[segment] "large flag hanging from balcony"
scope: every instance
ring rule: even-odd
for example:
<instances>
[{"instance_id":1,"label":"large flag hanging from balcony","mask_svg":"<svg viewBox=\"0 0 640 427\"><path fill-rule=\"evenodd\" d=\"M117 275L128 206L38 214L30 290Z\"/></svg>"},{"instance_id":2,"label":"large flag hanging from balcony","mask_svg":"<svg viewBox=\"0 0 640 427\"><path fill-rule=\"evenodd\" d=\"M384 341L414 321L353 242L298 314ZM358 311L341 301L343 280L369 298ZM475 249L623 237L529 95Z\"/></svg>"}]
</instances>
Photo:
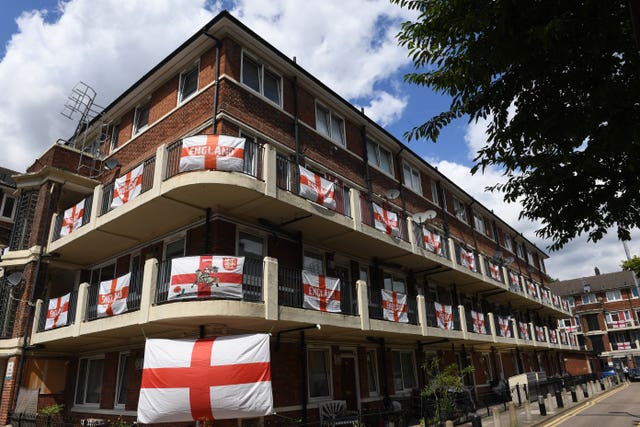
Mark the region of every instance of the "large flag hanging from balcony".
<instances>
[{"instance_id":1,"label":"large flag hanging from balcony","mask_svg":"<svg viewBox=\"0 0 640 427\"><path fill-rule=\"evenodd\" d=\"M576 346L577 344L577 340L575 335L573 334L569 334L569 341L572 346Z\"/></svg>"},{"instance_id":2,"label":"large flag hanging from balcony","mask_svg":"<svg viewBox=\"0 0 640 427\"><path fill-rule=\"evenodd\" d=\"M437 319L437 323L438 327L444 329L448 330L453 329L454 326L452 310L452 305L447 305L441 304L437 302L434 302L435 314Z\"/></svg>"},{"instance_id":3,"label":"large flag hanging from balcony","mask_svg":"<svg viewBox=\"0 0 640 427\"><path fill-rule=\"evenodd\" d=\"M129 290L131 274L129 273L114 279L100 282L97 306L97 317L107 317L123 313L128 310L127 303L127 298L129 294Z\"/></svg>"},{"instance_id":4,"label":"large flag hanging from balcony","mask_svg":"<svg viewBox=\"0 0 640 427\"><path fill-rule=\"evenodd\" d=\"M141 194L144 165L141 164L124 175L116 179L114 183L113 198L110 207L113 209L126 203Z\"/></svg>"},{"instance_id":5,"label":"large flag hanging from balcony","mask_svg":"<svg viewBox=\"0 0 640 427\"><path fill-rule=\"evenodd\" d=\"M299 192L300 196L333 210L336 210L335 189L335 184L327 179L321 177L299 165L300 181Z\"/></svg>"},{"instance_id":6,"label":"large flag hanging from balcony","mask_svg":"<svg viewBox=\"0 0 640 427\"><path fill-rule=\"evenodd\" d=\"M180 156L180 163L179 172L198 170L243 171L244 165L244 153L245 139L223 135L196 135L182 139L182 146Z\"/></svg>"},{"instance_id":7,"label":"large flag hanging from balcony","mask_svg":"<svg viewBox=\"0 0 640 427\"><path fill-rule=\"evenodd\" d=\"M518 274L511 271L509 271L509 282L511 287L516 289L517 291L521 291L520 279Z\"/></svg>"},{"instance_id":8,"label":"large flag hanging from balcony","mask_svg":"<svg viewBox=\"0 0 640 427\"><path fill-rule=\"evenodd\" d=\"M244 257L202 255L171 259L171 276L168 294L168 300L183 298L207 298L212 297L242 299L242 288Z\"/></svg>"},{"instance_id":9,"label":"large flag hanging from balcony","mask_svg":"<svg viewBox=\"0 0 640 427\"><path fill-rule=\"evenodd\" d=\"M485 325L485 321L484 314L481 312L477 312L473 310L471 310L471 314L473 327L473 332L480 334L485 334L487 333Z\"/></svg>"},{"instance_id":10,"label":"large flag hanging from balcony","mask_svg":"<svg viewBox=\"0 0 640 427\"><path fill-rule=\"evenodd\" d=\"M560 301L558 296L554 294L552 294L552 297L553 305L557 307L560 307Z\"/></svg>"},{"instance_id":11,"label":"large flag hanging from balcony","mask_svg":"<svg viewBox=\"0 0 640 427\"><path fill-rule=\"evenodd\" d=\"M59 297L50 299L49 301L46 320L44 329L47 330L67 325L68 321L68 313L69 309L70 293Z\"/></svg>"},{"instance_id":12,"label":"large flag hanging from balcony","mask_svg":"<svg viewBox=\"0 0 640 427\"><path fill-rule=\"evenodd\" d=\"M501 266L497 265L490 262L488 263L490 276L495 280L497 281L501 281L501 276L500 272Z\"/></svg>"},{"instance_id":13,"label":"large flag hanging from balcony","mask_svg":"<svg viewBox=\"0 0 640 427\"><path fill-rule=\"evenodd\" d=\"M527 285L527 291L529 295L535 298L538 298L538 294L537 291L536 286L532 281L528 280L526 281Z\"/></svg>"},{"instance_id":14,"label":"large flag hanging from balcony","mask_svg":"<svg viewBox=\"0 0 640 427\"><path fill-rule=\"evenodd\" d=\"M556 344L558 343L557 335L557 331L555 330L549 330L549 334L550 342Z\"/></svg>"},{"instance_id":15,"label":"large flag hanging from balcony","mask_svg":"<svg viewBox=\"0 0 640 427\"><path fill-rule=\"evenodd\" d=\"M60 237L65 236L71 233L82 225L82 219L84 215L85 203L85 198L72 207L64 211L61 229L60 230Z\"/></svg>"},{"instance_id":16,"label":"large flag hanging from balcony","mask_svg":"<svg viewBox=\"0 0 640 427\"><path fill-rule=\"evenodd\" d=\"M146 424L155 423L170 423L237 418L250 418L270 415L273 411L273 400L270 367L269 334L255 334L192 340L149 339L146 342L138 408L138 422Z\"/></svg>"},{"instance_id":17,"label":"large flag hanging from balcony","mask_svg":"<svg viewBox=\"0 0 640 427\"><path fill-rule=\"evenodd\" d=\"M569 305L566 299L561 299L562 307L565 311L569 311Z\"/></svg>"},{"instance_id":18,"label":"large flag hanging from balcony","mask_svg":"<svg viewBox=\"0 0 640 427\"><path fill-rule=\"evenodd\" d=\"M326 312L333 312L337 313L341 312L340 299L340 278L335 278L327 277L323 275L317 275L307 271L303 271L302 274L304 295L303 300L303 307Z\"/></svg>"},{"instance_id":19,"label":"large flag hanging from balcony","mask_svg":"<svg viewBox=\"0 0 640 427\"><path fill-rule=\"evenodd\" d=\"M386 320L404 323L408 323L408 318L407 295L399 292L383 289L381 291L382 297L383 318Z\"/></svg>"},{"instance_id":20,"label":"large flag hanging from balcony","mask_svg":"<svg viewBox=\"0 0 640 427\"><path fill-rule=\"evenodd\" d=\"M566 345L568 344L568 340L567 333L563 331L561 331L559 332L561 344Z\"/></svg>"},{"instance_id":21,"label":"large flag hanging from balcony","mask_svg":"<svg viewBox=\"0 0 640 427\"><path fill-rule=\"evenodd\" d=\"M423 240L425 248L430 251L437 255L444 256L442 243L440 235L431 231L430 231L423 227Z\"/></svg>"},{"instance_id":22,"label":"large flag hanging from balcony","mask_svg":"<svg viewBox=\"0 0 640 427\"><path fill-rule=\"evenodd\" d=\"M524 322L519 322L519 329L521 338L526 340L530 340L529 330L529 326L528 323Z\"/></svg>"},{"instance_id":23,"label":"large flag hanging from balcony","mask_svg":"<svg viewBox=\"0 0 640 427\"><path fill-rule=\"evenodd\" d=\"M617 314L617 319L619 320L614 320L615 313L611 316L612 320L612 327L615 328L622 328L626 326L626 321L625 312L620 310Z\"/></svg>"},{"instance_id":24,"label":"large flag hanging from balcony","mask_svg":"<svg viewBox=\"0 0 640 427\"><path fill-rule=\"evenodd\" d=\"M476 271L475 260L475 256L472 250L468 251L464 249L461 246L460 251L460 262L463 267L467 267L468 268L472 271Z\"/></svg>"},{"instance_id":25,"label":"large flag hanging from balcony","mask_svg":"<svg viewBox=\"0 0 640 427\"><path fill-rule=\"evenodd\" d=\"M538 342L539 341L545 341L546 337L545 330L544 332L544 327L540 326L535 326L536 334Z\"/></svg>"},{"instance_id":26,"label":"large flag hanging from balcony","mask_svg":"<svg viewBox=\"0 0 640 427\"><path fill-rule=\"evenodd\" d=\"M387 210L383 208L375 203L372 203L374 214L374 224L375 228L388 234L394 237L400 237L400 232L397 213L392 212Z\"/></svg>"},{"instance_id":27,"label":"large flag hanging from balcony","mask_svg":"<svg viewBox=\"0 0 640 427\"><path fill-rule=\"evenodd\" d=\"M510 319L507 317L498 316L498 320L500 336L508 338L511 338L512 334L510 326Z\"/></svg>"},{"instance_id":28,"label":"large flag hanging from balcony","mask_svg":"<svg viewBox=\"0 0 640 427\"><path fill-rule=\"evenodd\" d=\"M617 349L620 350L624 350L631 349L631 345L629 341L625 341L627 342L618 342L617 345Z\"/></svg>"}]
</instances>

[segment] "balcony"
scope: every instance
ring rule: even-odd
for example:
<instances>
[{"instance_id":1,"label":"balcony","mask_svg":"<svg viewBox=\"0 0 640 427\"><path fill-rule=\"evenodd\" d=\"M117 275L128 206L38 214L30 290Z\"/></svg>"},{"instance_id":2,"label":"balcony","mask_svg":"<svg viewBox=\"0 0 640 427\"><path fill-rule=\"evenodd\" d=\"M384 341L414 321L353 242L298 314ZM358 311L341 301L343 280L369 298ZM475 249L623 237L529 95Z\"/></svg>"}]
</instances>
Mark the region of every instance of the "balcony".
<instances>
[{"instance_id":1,"label":"balcony","mask_svg":"<svg viewBox=\"0 0 640 427\"><path fill-rule=\"evenodd\" d=\"M638 321L632 319L630 320L624 320L607 322L606 327L608 331L613 330L621 330L632 329L640 327Z\"/></svg>"},{"instance_id":2,"label":"balcony","mask_svg":"<svg viewBox=\"0 0 640 427\"><path fill-rule=\"evenodd\" d=\"M143 174L141 194L123 205L112 208L113 183L96 187L93 195L87 198L81 226L68 235L60 237L61 214L55 216L47 251L72 264L87 265L99 263L112 256L208 218L212 213L293 236L304 236L305 244L322 246L363 259L378 259L382 254L397 267L415 271L428 271L431 277L445 283L455 283L468 293L489 295L493 303L504 305L517 301L518 308L541 310L540 315L568 315L562 308L528 297L511 283L511 275L516 274L518 283L524 280L519 274L493 264L487 257L465 246L459 241L417 224L402 212L374 195L370 196L347 186L335 179L335 209L330 209L300 196L298 170L294 162L271 146L249 143L245 153L245 166L243 172L227 172L211 170L179 172L180 142L158 147L156 153L142 162ZM374 209L382 210L397 217L397 231L389 232L376 224ZM509 287L505 281L508 273L510 278ZM436 245L431 241L435 237L439 241ZM291 298L295 298L295 292L291 291Z\"/></svg>"},{"instance_id":3,"label":"balcony","mask_svg":"<svg viewBox=\"0 0 640 427\"><path fill-rule=\"evenodd\" d=\"M32 344L46 344L48 349L59 351L72 351L80 346L107 346L118 340L140 341L145 336L161 336L165 334L194 334L202 324L212 333L235 330L258 332L278 328L296 327L316 323L323 325L319 334L333 337L338 336L364 337L372 335L384 337L389 336L409 342L435 340L445 337L451 341L492 343L512 347L516 345L556 348L577 349L577 344L563 344L559 347L547 342L538 343L518 337L509 338L498 336L493 313L483 313L486 331L479 333L473 333L474 322L464 306L448 306L453 328L447 330L439 323L433 302L426 302L423 296L407 296L407 321L393 321L382 315L381 291L371 290L364 281L341 286L340 314L308 309L302 304L303 292L300 270L280 268L276 259L267 257L263 259L246 259L243 274L241 299L194 298L189 300L168 300L169 263L160 263L153 259L146 261L143 273L132 272L125 313L100 318L97 314L98 293L96 285L83 283L77 293L71 293L67 321L45 329L49 301L39 300L36 305L36 322L32 332Z\"/></svg>"}]
</instances>

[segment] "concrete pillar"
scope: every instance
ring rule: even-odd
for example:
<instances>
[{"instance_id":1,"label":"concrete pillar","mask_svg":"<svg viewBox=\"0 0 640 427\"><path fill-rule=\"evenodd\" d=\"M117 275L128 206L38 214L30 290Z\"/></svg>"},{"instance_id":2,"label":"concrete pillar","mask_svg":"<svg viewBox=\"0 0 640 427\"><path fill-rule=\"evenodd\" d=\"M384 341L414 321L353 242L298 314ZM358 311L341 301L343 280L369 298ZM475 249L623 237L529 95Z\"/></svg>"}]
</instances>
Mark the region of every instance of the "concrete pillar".
<instances>
[{"instance_id":1,"label":"concrete pillar","mask_svg":"<svg viewBox=\"0 0 640 427\"><path fill-rule=\"evenodd\" d=\"M488 312L488 325L490 329L490 333L492 337L493 342L497 342L496 328L495 325L495 318L494 314L490 312L489 314Z\"/></svg>"},{"instance_id":2,"label":"concrete pillar","mask_svg":"<svg viewBox=\"0 0 640 427\"><path fill-rule=\"evenodd\" d=\"M484 281L488 281L487 277L487 273L483 255L479 253L478 255L479 265L479 271L482 276Z\"/></svg>"},{"instance_id":3,"label":"concrete pillar","mask_svg":"<svg viewBox=\"0 0 640 427\"><path fill-rule=\"evenodd\" d=\"M493 419L493 426L496 427L501 427L500 412L499 407L495 406L491 408Z\"/></svg>"},{"instance_id":4,"label":"concrete pillar","mask_svg":"<svg viewBox=\"0 0 640 427\"><path fill-rule=\"evenodd\" d=\"M271 197L276 197L277 193L277 153L275 147L270 144L264 144L263 161L263 179L265 183L265 195Z\"/></svg>"},{"instance_id":5,"label":"concrete pillar","mask_svg":"<svg viewBox=\"0 0 640 427\"><path fill-rule=\"evenodd\" d=\"M158 147L156 151L156 156L154 168L154 176L153 185L152 189L159 192L162 182L166 179L167 171L167 165L168 157L166 148L167 146L166 144Z\"/></svg>"},{"instance_id":6,"label":"concrete pillar","mask_svg":"<svg viewBox=\"0 0 640 427\"><path fill-rule=\"evenodd\" d=\"M39 319L40 319L43 305L43 301L40 299L38 299L35 306L34 311L34 315L32 325L31 338L35 337L38 329Z\"/></svg>"},{"instance_id":7,"label":"concrete pillar","mask_svg":"<svg viewBox=\"0 0 640 427\"><path fill-rule=\"evenodd\" d=\"M549 413L552 412L553 407L554 409L553 401L551 393L547 393L546 398L546 402L547 410Z\"/></svg>"},{"instance_id":8,"label":"concrete pillar","mask_svg":"<svg viewBox=\"0 0 640 427\"><path fill-rule=\"evenodd\" d=\"M464 339L467 339L467 332L466 314L465 309L463 305L459 305L458 308L460 321L461 329L463 336Z\"/></svg>"},{"instance_id":9,"label":"concrete pillar","mask_svg":"<svg viewBox=\"0 0 640 427\"><path fill-rule=\"evenodd\" d=\"M263 296L265 312L265 319L270 320L277 320L279 316L278 285L278 261L276 258L268 257L264 257L263 262Z\"/></svg>"},{"instance_id":10,"label":"concrete pillar","mask_svg":"<svg viewBox=\"0 0 640 427\"><path fill-rule=\"evenodd\" d=\"M103 185L99 185L94 188L94 192L93 197L91 208L91 215L89 219L89 223L84 226L87 227L91 225L95 225L96 220L100 214L100 211L102 206L102 202L104 186Z\"/></svg>"},{"instance_id":11,"label":"concrete pillar","mask_svg":"<svg viewBox=\"0 0 640 427\"><path fill-rule=\"evenodd\" d=\"M369 315L368 302L367 283L361 279L356 282L358 306L361 324L361 330L370 330L370 319ZM426 322L426 313L425 315L425 324Z\"/></svg>"},{"instance_id":12,"label":"concrete pillar","mask_svg":"<svg viewBox=\"0 0 640 427\"><path fill-rule=\"evenodd\" d=\"M415 235L415 228L420 226L414 223L411 217L406 217L407 225L407 230L409 241L411 245L411 249L413 253L420 254L420 242L416 242Z\"/></svg>"},{"instance_id":13,"label":"concrete pillar","mask_svg":"<svg viewBox=\"0 0 640 427\"><path fill-rule=\"evenodd\" d=\"M518 427L518 423L517 414L514 402L509 402L508 408L509 412L510 423L510 427Z\"/></svg>"},{"instance_id":14,"label":"concrete pillar","mask_svg":"<svg viewBox=\"0 0 640 427\"><path fill-rule=\"evenodd\" d=\"M427 316L425 299L424 295L418 294L416 297L417 311L418 317L418 321L421 328L422 335L425 336L427 335Z\"/></svg>"},{"instance_id":15,"label":"concrete pillar","mask_svg":"<svg viewBox=\"0 0 640 427\"><path fill-rule=\"evenodd\" d=\"M144 262L143 279L141 290L141 294L140 307L138 315L138 323L142 325L146 324L149 320L150 309L155 301L155 296L157 284L158 270L158 260L154 258L150 258Z\"/></svg>"},{"instance_id":16,"label":"concrete pillar","mask_svg":"<svg viewBox=\"0 0 640 427\"><path fill-rule=\"evenodd\" d=\"M530 403L528 399L525 399L524 405L525 411L525 417L526 421L530 421L532 417L531 412L531 408Z\"/></svg>"},{"instance_id":17,"label":"concrete pillar","mask_svg":"<svg viewBox=\"0 0 640 427\"><path fill-rule=\"evenodd\" d=\"M349 197L350 195L351 212L353 223L353 228L355 231L362 232L363 225L362 224L362 212L360 200L360 192L354 189L350 189Z\"/></svg>"},{"instance_id":18,"label":"concrete pillar","mask_svg":"<svg viewBox=\"0 0 640 427\"><path fill-rule=\"evenodd\" d=\"M521 340L519 336L518 321L515 319L511 319L511 321L512 333L516 343L516 345L519 345L521 342Z\"/></svg>"},{"instance_id":19,"label":"concrete pillar","mask_svg":"<svg viewBox=\"0 0 640 427\"><path fill-rule=\"evenodd\" d=\"M74 320L74 324L71 326L72 330L72 336L77 338L81 334L80 330L83 322L86 319L87 305L89 284L85 282L79 285L77 298L76 305L76 315Z\"/></svg>"}]
</instances>

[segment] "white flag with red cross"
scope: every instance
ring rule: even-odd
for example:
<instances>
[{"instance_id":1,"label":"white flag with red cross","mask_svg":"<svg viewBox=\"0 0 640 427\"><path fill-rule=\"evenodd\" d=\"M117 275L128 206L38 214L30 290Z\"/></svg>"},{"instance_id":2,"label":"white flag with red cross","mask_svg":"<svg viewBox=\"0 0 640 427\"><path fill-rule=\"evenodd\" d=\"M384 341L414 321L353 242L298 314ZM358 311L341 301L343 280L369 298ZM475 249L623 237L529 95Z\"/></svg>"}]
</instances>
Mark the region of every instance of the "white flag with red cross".
<instances>
[{"instance_id":1,"label":"white flag with red cross","mask_svg":"<svg viewBox=\"0 0 640 427\"><path fill-rule=\"evenodd\" d=\"M497 281L501 281L501 275L500 271L501 267L497 265L490 262L488 263L490 276L495 280Z\"/></svg>"},{"instance_id":2,"label":"white flag with red cross","mask_svg":"<svg viewBox=\"0 0 640 427\"><path fill-rule=\"evenodd\" d=\"M557 344L558 341L557 334L556 330L549 330L549 338L551 343Z\"/></svg>"},{"instance_id":3,"label":"white flag with red cross","mask_svg":"<svg viewBox=\"0 0 640 427\"><path fill-rule=\"evenodd\" d=\"M566 332L562 331L559 332L560 338L560 340L561 344L566 345L568 344L568 337Z\"/></svg>"},{"instance_id":4,"label":"white flag with red cross","mask_svg":"<svg viewBox=\"0 0 640 427\"><path fill-rule=\"evenodd\" d=\"M243 295L242 290L244 257L226 256L200 255L171 259L171 276L167 300L183 298L207 298L211 297L222 298L241 299Z\"/></svg>"},{"instance_id":5,"label":"white flag with red cross","mask_svg":"<svg viewBox=\"0 0 640 427\"><path fill-rule=\"evenodd\" d=\"M97 317L107 317L124 313L128 310L127 302L127 298L129 294L129 290L131 274L129 273L111 280L107 280L100 282L97 306Z\"/></svg>"},{"instance_id":6,"label":"white flag with red cross","mask_svg":"<svg viewBox=\"0 0 640 427\"><path fill-rule=\"evenodd\" d=\"M544 329L544 327L539 326L535 326L537 338L538 341L545 341L546 339L546 335Z\"/></svg>"},{"instance_id":7,"label":"white flag with red cross","mask_svg":"<svg viewBox=\"0 0 640 427\"><path fill-rule=\"evenodd\" d=\"M382 297L383 318L386 320L403 323L408 323L408 318L407 295L399 292L383 289L381 291Z\"/></svg>"},{"instance_id":8,"label":"white flag with red cross","mask_svg":"<svg viewBox=\"0 0 640 427\"><path fill-rule=\"evenodd\" d=\"M475 258L473 251L468 251L462 248L460 248L460 262L463 267L467 267L468 268L472 271L476 271Z\"/></svg>"},{"instance_id":9,"label":"white flag with red cross","mask_svg":"<svg viewBox=\"0 0 640 427\"><path fill-rule=\"evenodd\" d=\"M273 399L271 383L269 335L265 334L230 336L193 340L147 339L146 343L138 407L138 422L146 424L155 423L172 423L221 419L261 417L273 413Z\"/></svg>"},{"instance_id":10,"label":"white flag with red cross","mask_svg":"<svg viewBox=\"0 0 640 427\"><path fill-rule=\"evenodd\" d=\"M617 349L620 350L626 350L631 349L631 345L630 342L626 341L628 342L618 342L617 345Z\"/></svg>"},{"instance_id":11,"label":"white flag with red cross","mask_svg":"<svg viewBox=\"0 0 640 427\"><path fill-rule=\"evenodd\" d=\"M472 320L473 330L473 332L480 334L485 334L487 333L485 325L485 321L484 314L481 312L477 312L473 310L470 311L470 312Z\"/></svg>"},{"instance_id":12,"label":"white flag with red cross","mask_svg":"<svg viewBox=\"0 0 640 427\"><path fill-rule=\"evenodd\" d=\"M327 179L321 177L301 166L299 166L300 177L299 178L299 195L309 200L333 210L336 210L335 189L335 184Z\"/></svg>"},{"instance_id":13,"label":"white flag with red cross","mask_svg":"<svg viewBox=\"0 0 640 427\"><path fill-rule=\"evenodd\" d=\"M624 328L626 325L626 321L625 312L620 310L617 314L617 320L613 320L615 316L611 316L612 320L612 327L615 328Z\"/></svg>"},{"instance_id":14,"label":"white flag with red cross","mask_svg":"<svg viewBox=\"0 0 640 427\"><path fill-rule=\"evenodd\" d=\"M577 339L575 335L573 334L569 334L569 340L570 344L574 346L577 345Z\"/></svg>"},{"instance_id":15,"label":"white flag with red cross","mask_svg":"<svg viewBox=\"0 0 640 427\"><path fill-rule=\"evenodd\" d=\"M562 308L566 311L569 311L569 305L566 299L561 299L562 304Z\"/></svg>"},{"instance_id":16,"label":"white flag with red cross","mask_svg":"<svg viewBox=\"0 0 640 427\"><path fill-rule=\"evenodd\" d=\"M527 291L529 295L535 298L538 298L537 288L535 284L536 283L531 282L533 281L527 280Z\"/></svg>"},{"instance_id":17,"label":"white flag with red cross","mask_svg":"<svg viewBox=\"0 0 640 427\"><path fill-rule=\"evenodd\" d=\"M49 299L49 301L45 325L44 329L47 330L67 325L68 321L68 316L70 297L70 293L56 298Z\"/></svg>"},{"instance_id":18,"label":"white flag with red cross","mask_svg":"<svg viewBox=\"0 0 640 427\"><path fill-rule=\"evenodd\" d=\"M510 319L507 317L498 316L498 324L499 326L500 336L508 338L512 338L512 334L510 324Z\"/></svg>"},{"instance_id":19,"label":"white flag with red cross","mask_svg":"<svg viewBox=\"0 0 640 427\"><path fill-rule=\"evenodd\" d=\"M68 235L78 228L82 226L82 219L84 215L85 203L85 198L72 207L64 211L63 216L62 225L60 231L60 237Z\"/></svg>"},{"instance_id":20,"label":"white flag with red cross","mask_svg":"<svg viewBox=\"0 0 640 427\"><path fill-rule=\"evenodd\" d=\"M423 241L425 248L431 252L437 255L443 256L444 255L443 251L443 247L441 239L441 236L434 232L430 231L423 227Z\"/></svg>"},{"instance_id":21,"label":"white flag with red cross","mask_svg":"<svg viewBox=\"0 0 640 427\"><path fill-rule=\"evenodd\" d=\"M520 279L518 274L511 271L509 271L509 278L510 286L518 291L521 291Z\"/></svg>"},{"instance_id":22,"label":"white flag with red cross","mask_svg":"<svg viewBox=\"0 0 640 427\"><path fill-rule=\"evenodd\" d=\"M519 322L519 328L520 334L522 339L529 340L530 340L529 330L529 326L528 323L524 322Z\"/></svg>"},{"instance_id":23,"label":"white flag with red cross","mask_svg":"<svg viewBox=\"0 0 640 427\"><path fill-rule=\"evenodd\" d=\"M114 184L113 197L110 207L113 209L126 203L141 194L144 165L140 163L140 165L115 180Z\"/></svg>"},{"instance_id":24,"label":"white flag with red cross","mask_svg":"<svg viewBox=\"0 0 640 427\"><path fill-rule=\"evenodd\" d=\"M554 307L555 306L560 307L560 301L558 296L554 294L552 294L552 299Z\"/></svg>"},{"instance_id":25,"label":"white flag with red cross","mask_svg":"<svg viewBox=\"0 0 640 427\"><path fill-rule=\"evenodd\" d=\"M196 135L183 139L180 155L180 161L179 172L199 170L237 171L241 172L244 168L244 158L245 138L241 138L222 135Z\"/></svg>"},{"instance_id":26,"label":"white flag with red cross","mask_svg":"<svg viewBox=\"0 0 640 427\"><path fill-rule=\"evenodd\" d=\"M439 328L449 330L453 329L454 325L452 309L452 306L438 303L439 302L434 302L435 313L437 320L437 324Z\"/></svg>"},{"instance_id":27,"label":"white flag with red cross","mask_svg":"<svg viewBox=\"0 0 640 427\"><path fill-rule=\"evenodd\" d=\"M337 313L341 312L340 297L340 278L335 278L327 277L323 275L317 275L307 271L302 271L304 297L303 298L303 307L326 312L333 312Z\"/></svg>"},{"instance_id":28,"label":"white flag with red cross","mask_svg":"<svg viewBox=\"0 0 640 427\"><path fill-rule=\"evenodd\" d=\"M398 218L397 214L393 212L387 210L383 208L375 203L372 203L374 214L374 224L375 228L388 234L395 237L400 237L400 232Z\"/></svg>"}]
</instances>

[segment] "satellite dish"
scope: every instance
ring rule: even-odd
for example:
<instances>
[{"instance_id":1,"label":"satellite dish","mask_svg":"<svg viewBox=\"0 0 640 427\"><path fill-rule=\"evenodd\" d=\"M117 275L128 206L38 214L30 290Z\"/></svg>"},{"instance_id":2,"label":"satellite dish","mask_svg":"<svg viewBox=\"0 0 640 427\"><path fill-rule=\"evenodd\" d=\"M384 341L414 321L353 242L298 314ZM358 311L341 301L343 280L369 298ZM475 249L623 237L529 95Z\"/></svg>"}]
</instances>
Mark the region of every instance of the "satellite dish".
<instances>
[{"instance_id":1,"label":"satellite dish","mask_svg":"<svg viewBox=\"0 0 640 427\"><path fill-rule=\"evenodd\" d=\"M113 158L111 158L104 162L103 166L105 170L112 170L116 168L117 166L121 166L120 165L117 159Z\"/></svg>"},{"instance_id":2,"label":"satellite dish","mask_svg":"<svg viewBox=\"0 0 640 427\"><path fill-rule=\"evenodd\" d=\"M22 272L14 272L10 274L10 275L6 277L6 281L7 285L11 287L15 287L21 283L22 279Z\"/></svg>"},{"instance_id":3,"label":"satellite dish","mask_svg":"<svg viewBox=\"0 0 640 427\"><path fill-rule=\"evenodd\" d=\"M504 262L506 265L510 265L514 261L514 257L512 256L506 257Z\"/></svg>"},{"instance_id":4,"label":"satellite dish","mask_svg":"<svg viewBox=\"0 0 640 427\"><path fill-rule=\"evenodd\" d=\"M397 199L400 195L400 191L396 189L390 189L386 191L385 192L385 197L388 199Z\"/></svg>"},{"instance_id":5,"label":"satellite dish","mask_svg":"<svg viewBox=\"0 0 640 427\"><path fill-rule=\"evenodd\" d=\"M433 210L429 210L427 211L418 213L413 215L413 220L419 224L422 224L427 221L434 219L437 215L435 211Z\"/></svg>"}]
</instances>

